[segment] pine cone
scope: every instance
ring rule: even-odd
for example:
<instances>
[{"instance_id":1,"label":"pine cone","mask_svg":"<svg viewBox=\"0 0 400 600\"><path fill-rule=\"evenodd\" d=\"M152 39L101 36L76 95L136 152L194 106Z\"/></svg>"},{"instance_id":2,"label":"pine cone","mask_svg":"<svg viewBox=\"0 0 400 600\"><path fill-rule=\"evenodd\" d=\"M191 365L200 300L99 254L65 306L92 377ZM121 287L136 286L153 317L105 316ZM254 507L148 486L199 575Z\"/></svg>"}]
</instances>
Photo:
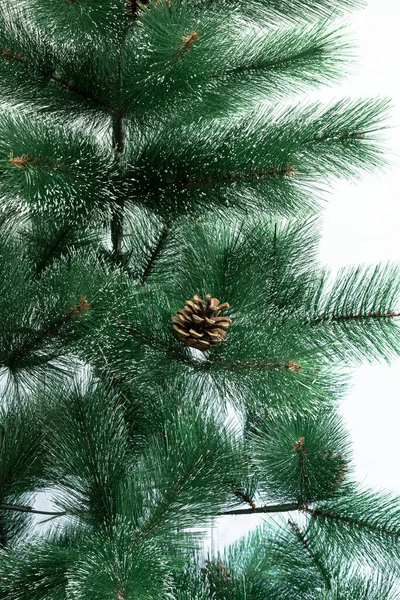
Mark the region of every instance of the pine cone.
<instances>
[{"instance_id":1,"label":"pine cone","mask_svg":"<svg viewBox=\"0 0 400 600\"><path fill-rule=\"evenodd\" d=\"M223 316L219 316L221 311L229 309L229 303L220 303L219 299L213 298L207 293L205 302L199 296L195 295L192 300L186 300L184 310L177 310L177 315L172 317L173 327L177 333L180 340L188 346L204 351L216 346L226 337L226 330L231 323L231 319Z\"/></svg>"},{"instance_id":2,"label":"pine cone","mask_svg":"<svg viewBox=\"0 0 400 600\"><path fill-rule=\"evenodd\" d=\"M232 598L234 594L234 582L231 570L220 560L214 561L207 560L204 572L208 580L210 587L211 597L226 600Z\"/></svg>"}]
</instances>

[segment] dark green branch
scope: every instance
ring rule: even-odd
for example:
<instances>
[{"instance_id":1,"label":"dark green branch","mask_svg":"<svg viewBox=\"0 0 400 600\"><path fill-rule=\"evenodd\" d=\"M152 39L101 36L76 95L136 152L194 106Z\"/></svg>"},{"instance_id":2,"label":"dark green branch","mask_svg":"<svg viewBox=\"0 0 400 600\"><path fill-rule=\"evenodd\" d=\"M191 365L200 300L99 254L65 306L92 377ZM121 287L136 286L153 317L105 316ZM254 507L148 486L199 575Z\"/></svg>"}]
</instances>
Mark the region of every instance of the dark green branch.
<instances>
[{"instance_id":1,"label":"dark green branch","mask_svg":"<svg viewBox=\"0 0 400 600\"><path fill-rule=\"evenodd\" d=\"M185 355L176 348L172 346L169 342L148 334L140 329L139 329L133 325L127 324L128 323L119 322L125 329L127 332L138 335L147 341L151 346L162 349L168 351L177 356L177 358L181 361L194 366L201 363L195 359L192 359ZM182 345L182 349L187 347Z\"/></svg>"},{"instance_id":2,"label":"dark green branch","mask_svg":"<svg viewBox=\"0 0 400 600\"><path fill-rule=\"evenodd\" d=\"M34 277L38 277L46 267L50 263L54 256L56 252L63 243L68 237L70 232L70 228L66 228L58 232L59 233L58 237L49 249L45 256L43 256L41 260L37 263L34 272Z\"/></svg>"},{"instance_id":3,"label":"dark green branch","mask_svg":"<svg viewBox=\"0 0 400 600\"><path fill-rule=\"evenodd\" d=\"M253 513L256 509L255 503L254 501L244 490L240 489L236 489L232 491L235 497L236 497L243 502L249 505L250 506Z\"/></svg>"},{"instance_id":4,"label":"dark green branch","mask_svg":"<svg viewBox=\"0 0 400 600\"><path fill-rule=\"evenodd\" d=\"M6 550L7 546L7 538L5 525L3 516L1 514L0 517L0 549L5 550Z\"/></svg>"},{"instance_id":5,"label":"dark green branch","mask_svg":"<svg viewBox=\"0 0 400 600\"><path fill-rule=\"evenodd\" d=\"M288 524L300 543L301 543L308 555L319 571L325 583L327 590L331 590L332 586L331 583L331 578L327 570L320 559L311 547L309 540L307 540L306 536L302 533L298 525L289 519Z\"/></svg>"},{"instance_id":6,"label":"dark green branch","mask_svg":"<svg viewBox=\"0 0 400 600\"><path fill-rule=\"evenodd\" d=\"M112 110L112 106L104 102L97 98L91 96L77 86L74 82L67 80L64 76L57 74L55 70L51 72L43 69L42 74L54 81L61 87L79 96L85 100L95 105L108 112ZM37 67L35 66L21 54L12 52L12 50L2 49L0 51L0 55L8 59L17 61L33 71L37 70Z\"/></svg>"},{"instance_id":7,"label":"dark green branch","mask_svg":"<svg viewBox=\"0 0 400 600\"><path fill-rule=\"evenodd\" d=\"M277 168L273 166L267 168L259 171L252 171L240 173L236 172L232 173L228 172L224 173L219 176L211 177L204 177L184 179L177 181L167 181L163 183L166 187L170 186L189 187L193 185L201 187L220 185L231 182L248 182L266 179L271 179L276 180L285 177L289 178L295 176L296 173L294 165L287 164L281 168Z\"/></svg>"},{"instance_id":8,"label":"dark green branch","mask_svg":"<svg viewBox=\"0 0 400 600\"><path fill-rule=\"evenodd\" d=\"M240 361L228 361L221 358L212 359L206 362L197 360L194 358L190 358L184 355L176 348L171 345L168 341L160 339L145 332L133 325L119 321L119 322L128 332L139 335L155 347L160 347L178 356L179 360L202 369L207 370L218 367L230 370L245 370L245 369L258 371L262 370L273 371L289 371L295 373L302 371L299 363L292 361L287 361L248 359L244 359ZM187 348L183 343L181 348Z\"/></svg>"},{"instance_id":9,"label":"dark green branch","mask_svg":"<svg viewBox=\"0 0 400 600\"><path fill-rule=\"evenodd\" d=\"M94 104L100 108L108 113L112 111L114 106L86 93L83 89L78 87L73 81L70 81L54 72L50 74L50 78L62 87L75 94L87 101Z\"/></svg>"},{"instance_id":10,"label":"dark green branch","mask_svg":"<svg viewBox=\"0 0 400 600\"><path fill-rule=\"evenodd\" d=\"M87 456L91 467L91 474L93 478L93 481L96 492L96 497L99 501L100 507L100 511L104 519L107 529L111 532L113 525L113 520L109 510L105 496L109 490L104 495L104 485L102 485L101 476L98 466L98 462L96 458L96 452L93 443L91 434L92 432L90 428L87 424L86 417L82 408L81 402L78 402L77 407L79 413L78 422L79 428L83 437L87 452Z\"/></svg>"},{"instance_id":11,"label":"dark green branch","mask_svg":"<svg viewBox=\"0 0 400 600\"><path fill-rule=\"evenodd\" d=\"M163 340L145 332L133 325L119 321L126 331L138 335L155 347L160 347L178 356L179 360L201 369L208 370L211 368L224 368L228 370L245 370L245 369L258 371L262 370L273 371L289 371L295 373L302 371L299 363L292 361L265 360L251 359L244 359L240 361L230 361L220 358L213 358L208 361L201 361L183 355L178 349L174 347L167 341ZM182 344L182 349L187 347Z\"/></svg>"},{"instance_id":12,"label":"dark green branch","mask_svg":"<svg viewBox=\"0 0 400 600\"><path fill-rule=\"evenodd\" d=\"M124 233L123 227L124 225L123 217L124 205L124 199L121 195L114 201L111 225L112 255L115 262L120 262L122 254L122 248ZM115 160L117 165L119 166L121 154L124 148L124 127L123 122L124 116L119 112L113 115L113 122L112 141L115 154Z\"/></svg>"},{"instance_id":13,"label":"dark green branch","mask_svg":"<svg viewBox=\"0 0 400 600\"><path fill-rule=\"evenodd\" d=\"M274 60L269 60L262 62L259 64L239 66L227 71L223 76L234 76L240 74L254 73L256 71L261 71L285 69L289 66L293 66L293 63L301 62L304 59L315 59L316 56L321 61L321 50L324 52L323 46L319 47L318 46L311 49L307 48L290 56L285 56L282 58L278 58Z\"/></svg>"},{"instance_id":14,"label":"dark green branch","mask_svg":"<svg viewBox=\"0 0 400 600\"><path fill-rule=\"evenodd\" d=\"M153 250L142 275L141 276L141 282L143 286L146 283L147 279L157 260L165 246L166 241L168 236L168 230L166 226L162 232L154 249Z\"/></svg>"},{"instance_id":15,"label":"dark green branch","mask_svg":"<svg viewBox=\"0 0 400 600\"><path fill-rule=\"evenodd\" d=\"M311 499L309 491L309 481L307 473L307 465L308 451L305 442L304 437L302 437L295 443L295 449L298 457L301 485L305 498L301 498L307 502L311 502Z\"/></svg>"},{"instance_id":16,"label":"dark green branch","mask_svg":"<svg viewBox=\"0 0 400 600\"><path fill-rule=\"evenodd\" d=\"M125 116L122 112L121 107L122 77L122 63L124 55L125 44L129 28L121 40L119 47L119 61L117 66L118 74L119 101L117 107L113 110L112 127L112 141L115 157L116 168L120 168L121 158L124 148L124 120ZM111 224L112 257L116 263L120 263L122 256L122 248L124 233L124 211L125 201L120 192L114 203ZM137 8L137 4L135 0L135 11Z\"/></svg>"},{"instance_id":17,"label":"dark green branch","mask_svg":"<svg viewBox=\"0 0 400 600\"><path fill-rule=\"evenodd\" d=\"M258 360L260 359L245 359L238 361L229 361L218 358L213 360L210 364L233 370L240 370L247 369L255 371L265 370L270 371L282 371L299 372L301 371L301 367L299 363L292 361L280 361L272 359Z\"/></svg>"},{"instance_id":18,"label":"dark green branch","mask_svg":"<svg viewBox=\"0 0 400 600\"><path fill-rule=\"evenodd\" d=\"M57 512L45 511L37 510L32 507L28 506L14 505L10 504L0 503L0 510L12 511L19 512L37 514L51 516L64 516L69 513L65 511Z\"/></svg>"},{"instance_id":19,"label":"dark green branch","mask_svg":"<svg viewBox=\"0 0 400 600\"><path fill-rule=\"evenodd\" d=\"M256 514L267 513L274 513L287 512L299 510L303 510L303 505L299 503L285 503L287 504L269 505L265 505L265 506L246 509L237 509L226 511L221 512L216 515L220 516L235 515L237 516L242 515Z\"/></svg>"},{"instance_id":20,"label":"dark green branch","mask_svg":"<svg viewBox=\"0 0 400 600\"><path fill-rule=\"evenodd\" d=\"M21 359L27 357L31 352L39 349L50 339L57 337L64 327L70 323L73 320L74 316L81 314L91 307L87 302L85 297L82 296L80 301L75 307L71 307L69 311L57 317L42 329L38 331L34 331L32 337L28 338L18 347L13 350L8 358L4 361L4 365L8 367L12 370L19 367Z\"/></svg>"},{"instance_id":21,"label":"dark green branch","mask_svg":"<svg viewBox=\"0 0 400 600\"><path fill-rule=\"evenodd\" d=\"M124 223L123 216L124 202L123 197L116 199L113 207L113 211L111 225L112 256L115 262L120 262L122 254L123 232L123 227Z\"/></svg>"},{"instance_id":22,"label":"dark green branch","mask_svg":"<svg viewBox=\"0 0 400 600\"><path fill-rule=\"evenodd\" d=\"M330 520L339 523L339 524L353 528L363 529L369 531L369 532L392 537L400 538L400 530L396 530L383 527L376 526L362 520L341 515L332 511L327 512L322 509L312 509L305 506L303 509L306 513L311 515L314 519L318 518L323 522L326 520Z\"/></svg>"},{"instance_id":23,"label":"dark green branch","mask_svg":"<svg viewBox=\"0 0 400 600\"><path fill-rule=\"evenodd\" d=\"M271 263L272 266L271 271L271 275L269 295L268 299L267 304L272 304L276 302L277 290L277 222L274 225L274 230L272 246Z\"/></svg>"},{"instance_id":24,"label":"dark green branch","mask_svg":"<svg viewBox=\"0 0 400 600\"><path fill-rule=\"evenodd\" d=\"M397 313L389 310L385 313L378 310L379 311L364 313L360 312L356 314L350 312L347 314L341 314L335 315L333 312L331 315L327 315L323 314L307 322L306 324L313 325L317 325L321 323L332 322L357 321L363 321L371 319L374 320L386 320L400 317L400 313Z\"/></svg>"},{"instance_id":25,"label":"dark green branch","mask_svg":"<svg viewBox=\"0 0 400 600\"><path fill-rule=\"evenodd\" d=\"M194 478L197 473L196 464L190 473L184 473L179 479L172 490L168 493L162 502L157 507L152 517L147 522L142 532L139 533L138 537L142 538L154 532L159 524L167 513L171 505L175 500L177 495L189 479Z\"/></svg>"}]
</instances>

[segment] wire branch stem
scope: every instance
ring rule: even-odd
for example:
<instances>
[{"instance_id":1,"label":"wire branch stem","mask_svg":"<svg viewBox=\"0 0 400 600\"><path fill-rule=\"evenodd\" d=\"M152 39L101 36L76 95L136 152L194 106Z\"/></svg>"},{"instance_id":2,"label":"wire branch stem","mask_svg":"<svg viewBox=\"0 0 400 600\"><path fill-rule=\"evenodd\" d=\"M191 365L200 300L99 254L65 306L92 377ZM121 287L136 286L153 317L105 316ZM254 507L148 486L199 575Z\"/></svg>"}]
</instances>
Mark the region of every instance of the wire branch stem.
<instances>
[{"instance_id":1,"label":"wire branch stem","mask_svg":"<svg viewBox=\"0 0 400 600\"><path fill-rule=\"evenodd\" d=\"M193 185L201 187L229 182L242 182L262 180L267 178L270 179L279 179L283 177L294 177L296 174L296 169L294 165L287 164L282 167L278 167L274 165L262 170L257 171L225 173L218 177L204 177L185 179L178 181L170 181L166 182L166 186L172 186L189 187Z\"/></svg>"},{"instance_id":2,"label":"wire branch stem","mask_svg":"<svg viewBox=\"0 0 400 600\"><path fill-rule=\"evenodd\" d=\"M269 371L282 371L299 372L301 369L299 362L289 361L269 360L245 359L238 361L228 361L218 358L213 361L213 364L219 365L232 370L238 370L247 369L256 371L265 369Z\"/></svg>"},{"instance_id":3,"label":"wire branch stem","mask_svg":"<svg viewBox=\"0 0 400 600\"><path fill-rule=\"evenodd\" d=\"M10 504L0 503L0 510L28 513L43 515L50 516L64 516L68 514L66 511L57 511L59 512L45 511L37 510L30 506L16 505Z\"/></svg>"},{"instance_id":4,"label":"wire branch stem","mask_svg":"<svg viewBox=\"0 0 400 600\"><path fill-rule=\"evenodd\" d=\"M331 578L326 568L318 556L312 548L309 541L304 534L300 529L297 524L289 519L288 523L291 529L300 543L301 543L308 555L319 571L325 583L327 590L331 590L332 587L331 582Z\"/></svg>"},{"instance_id":5,"label":"wire branch stem","mask_svg":"<svg viewBox=\"0 0 400 600\"><path fill-rule=\"evenodd\" d=\"M48 340L56 338L63 330L65 326L69 325L76 316L83 314L91 307L85 296L81 296L80 301L74 306L64 313L56 317L39 331L33 331L32 337L27 337L20 346L13 349L10 355L4 364L12 370L18 370L21 359L28 356L32 352L41 348Z\"/></svg>"},{"instance_id":6,"label":"wire branch stem","mask_svg":"<svg viewBox=\"0 0 400 600\"><path fill-rule=\"evenodd\" d=\"M355 313L351 312L344 314L345 313L327 315L323 314L315 318L308 322L308 324L313 325L317 325L321 323L328 322L358 321L362 321L370 319L391 319L400 317L400 312L396 312L389 310L385 312L379 311L365 313L361 312Z\"/></svg>"},{"instance_id":7,"label":"wire branch stem","mask_svg":"<svg viewBox=\"0 0 400 600\"><path fill-rule=\"evenodd\" d=\"M7 549L7 536L5 524L4 519L2 515L0 515L0 549L5 550Z\"/></svg>"},{"instance_id":8,"label":"wire branch stem","mask_svg":"<svg viewBox=\"0 0 400 600\"><path fill-rule=\"evenodd\" d=\"M119 47L119 62L117 66L118 72L118 77L119 99L118 106L114 109L112 119L112 140L115 162L117 169L121 168L121 159L124 148L124 124L125 116L122 111L121 105L122 79L123 64L126 40L129 29L128 28L121 41ZM111 221L111 229L112 257L117 264L121 262L123 251L122 252L124 233L124 214L125 198L120 191L114 203ZM138 5L135 0L134 6L136 11L138 9ZM135 19L136 12L133 15ZM128 9L128 2L126 5Z\"/></svg>"},{"instance_id":9,"label":"wire branch stem","mask_svg":"<svg viewBox=\"0 0 400 600\"><path fill-rule=\"evenodd\" d=\"M85 100L108 112L112 111L112 106L109 104L87 93L72 81L54 71L49 73L48 71L43 73L60 86L76 94ZM33 66L31 62L19 52L14 52L10 49L0 49L0 55L8 59L18 61L23 64L28 68L32 68Z\"/></svg>"},{"instance_id":10,"label":"wire branch stem","mask_svg":"<svg viewBox=\"0 0 400 600\"><path fill-rule=\"evenodd\" d=\"M237 361L227 361L221 358L215 358L207 362L198 360L187 356L182 353L169 342L156 337L138 328L134 325L129 324L122 321L117 322L122 325L127 332L138 335L146 340L151 345L155 347L160 347L176 355L182 361L189 364L206 370L212 367L221 367L230 370L242 370L246 369L253 370L284 371L289 371L295 373L302 371L299 363L294 361L288 361L248 359ZM182 344L183 349L187 347Z\"/></svg>"},{"instance_id":11,"label":"wire branch stem","mask_svg":"<svg viewBox=\"0 0 400 600\"><path fill-rule=\"evenodd\" d=\"M318 518L323 522L328 519L328 520L335 521L340 524L349 526L353 528L363 529L371 532L393 537L400 538L400 530L396 530L371 524L362 520L341 515L332 511L327 512L322 509L312 509L306 506L303 509L306 513L311 515L314 519Z\"/></svg>"},{"instance_id":12,"label":"wire branch stem","mask_svg":"<svg viewBox=\"0 0 400 600\"><path fill-rule=\"evenodd\" d=\"M240 489L235 489L233 492L234 496L241 500L250 506L252 511L256 510L256 506L254 501L244 490Z\"/></svg>"},{"instance_id":13,"label":"wire branch stem","mask_svg":"<svg viewBox=\"0 0 400 600\"><path fill-rule=\"evenodd\" d=\"M165 245L168 234L168 230L166 226L162 231L160 236L153 250L141 277L141 284L144 285L148 278L154 265L161 253Z\"/></svg>"},{"instance_id":14,"label":"wire branch stem","mask_svg":"<svg viewBox=\"0 0 400 600\"><path fill-rule=\"evenodd\" d=\"M305 445L305 441L304 437L300 437L296 442L295 446L295 450L297 454L298 458L299 468L302 487L302 490L308 503L311 501L309 490L309 480L307 472L307 468L308 450Z\"/></svg>"},{"instance_id":15,"label":"wire branch stem","mask_svg":"<svg viewBox=\"0 0 400 600\"><path fill-rule=\"evenodd\" d=\"M237 509L225 511L218 513L217 516L229 516L227 515L235 516L255 514L270 513L275 513L295 511L301 510L304 508L302 504L298 503L283 503L285 504L271 505L266 505L259 507L244 509Z\"/></svg>"}]
</instances>

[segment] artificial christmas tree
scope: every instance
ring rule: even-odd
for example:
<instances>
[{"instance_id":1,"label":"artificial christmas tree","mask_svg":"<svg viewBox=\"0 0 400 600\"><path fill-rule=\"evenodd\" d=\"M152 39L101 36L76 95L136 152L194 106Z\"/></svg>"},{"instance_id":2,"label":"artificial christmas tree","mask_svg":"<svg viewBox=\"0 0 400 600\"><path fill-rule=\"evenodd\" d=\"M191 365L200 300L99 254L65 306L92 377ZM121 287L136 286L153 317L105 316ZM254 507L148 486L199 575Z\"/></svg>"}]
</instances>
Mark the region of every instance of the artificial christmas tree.
<instances>
[{"instance_id":1,"label":"artificial christmas tree","mask_svg":"<svg viewBox=\"0 0 400 600\"><path fill-rule=\"evenodd\" d=\"M335 18L357 3L347 0L302 2L266 0L253 3L161 0L140 4L130 0L0 0L0 86L4 106L0 117L1 195L0 250L0 353L1 369L0 450L0 597L10 600L290 599L395 599L395 574L400 556L400 499L360 487L353 479L348 439L337 412L337 401L346 389L348 365L367 360L391 359L399 353L400 276L396 265L344 269L334 279L317 261L319 195L334 176L352 177L385 164L378 136L387 108L386 100L339 101L327 107L301 100L285 106L286 96L341 77L351 49ZM205 529L216 516L288 513L280 526L262 528L220 556L202 557L200 550ZM54 509L42 510L36 494L46 489ZM33 514L42 515L47 525L34 526Z\"/></svg>"}]
</instances>

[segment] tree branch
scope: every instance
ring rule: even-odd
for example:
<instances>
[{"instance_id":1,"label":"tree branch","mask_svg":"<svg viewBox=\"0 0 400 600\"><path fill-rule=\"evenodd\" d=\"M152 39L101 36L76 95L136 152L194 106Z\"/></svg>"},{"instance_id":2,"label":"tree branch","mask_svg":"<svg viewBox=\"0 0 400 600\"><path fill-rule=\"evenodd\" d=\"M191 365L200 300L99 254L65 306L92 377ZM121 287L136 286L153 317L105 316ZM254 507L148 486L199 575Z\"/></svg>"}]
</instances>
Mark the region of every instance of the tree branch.
<instances>
[{"instance_id":1,"label":"tree branch","mask_svg":"<svg viewBox=\"0 0 400 600\"><path fill-rule=\"evenodd\" d=\"M165 245L168 234L168 230L166 226L162 232L154 249L151 255L143 273L141 276L141 284L144 285L154 265L163 249Z\"/></svg>"},{"instance_id":2,"label":"tree branch","mask_svg":"<svg viewBox=\"0 0 400 600\"><path fill-rule=\"evenodd\" d=\"M113 208L111 224L112 258L117 264L121 262L122 254L122 248L124 233L123 229L124 225L123 215L125 202L124 198L120 192L114 203ZM122 153L124 149L124 120L125 116L122 112L121 107L121 98L119 98L118 106L114 109L112 123L112 142L114 150L114 155L116 166L120 167ZM122 64L127 34L125 34L120 42L119 49L120 54L117 68L118 70L118 78L119 96L121 96L122 80ZM138 6L135 0L134 8L135 6L134 16ZM126 5L128 9L128 2Z\"/></svg>"},{"instance_id":3,"label":"tree branch","mask_svg":"<svg viewBox=\"0 0 400 600\"><path fill-rule=\"evenodd\" d=\"M288 523L291 529L299 541L303 546L308 555L319 571L326 585L327 590L331 590L331 578L327 570L317 555L311 547L309 540L307 540L306 536L302 533L298 525L289 519Z\"/></svg>"},{"instance_id":4,"label":"tree branch","mask_svg":"<svg viewBox=\"0 0 400 600\"><path fill-rule=\"evenodd\" d=\"M165 181L165 187L171 186L188 187L194 185L201 187L232 182L242 182L262 180L267 178L276 180L285 177L292 177L296 175L296 170L294 165L287 164L279 168L274 165L259 171L252 171L240 173L238 172L231 173L227 172L217 177L204 177L185 179L178 181Z\"/></svg>"},{"instance_id":5,"label":"tree branch","mask_svg":"<svg viewBox=\"0 0 400 600\"><path fill-rule=\"evenodd\" d=\"M122 197L117 199L116 199L113 207L113 211L111 223L112 256L115 262L119 263L122 255L123 231L123 227L124 223L123 218L124 201Z\"/></svg>"},{"instance_id":6,"label":"tree branch","mask_svg":"<svg viewBox=\"0 0 400 600\"><path fill-rule=\"evenodd\" d=\"M313 325L317 325L321 323L327 322L331 322L356 321L362 321L370 319L391 319L400 317L400 312L394 312L388 309L385 314L379 310L378 311L365 313L360 312L356 314L352 312L345 314L341 314L335 315L333 312L331 315L327 315L323 314L307 322L306 324Z\"/></svg>"},{"instance_id":7,"label":"tree branch","mask_svg":"<svg viewBox=\"0 0 400 600\"><path fill-rule=\"evenodd\" d=\"M364 529L372 533L378 533L378 534L400 538L400 530L390 529L389 528L372 525L365 521L355 518L348 517L334 512L327 512L322 509L312 509L307 506L303 507L304 512L311 515L314 519L318 518L323 522L327 519L338 523L342 525L346 525L353 528Z\"/></svg>"},{"instance_id":8,"label":"tree branch","mask_svg":"<svg viewBox=\"0 0 400 600\"><path fill-rule=\"evenodd\" d=\"M76 94L85 100L94 104L104 110L108 112L113 109L110 104L106 103L99 99L91 96L79 87L72 81L67 80L64 76L57 74L55 70L51 72L43 71L43 75L47 76L61 87ZM20 53L15 53L10 49L0 49L0 55L8 59L17 61L24 65L32 70L37 69L33 64Z\"/></svg>"},{"instance_id":9,"label":"tree branch","mask_svg":"<svg viewBox=\"0 0 400 600\"><path fill-rule=\"evenodd\" d=\"M231 515L235 516L252 514L271 513L289 512L304 509L303 504L297 503L285 503L287 504L269 505L265 505L265 506L246 509L237 509L225 511L218 513L217 516L226 516Z\"/></svg>"},{"instance_id":10,"label":"tree branch","mask_svg":"<svg viewBox=\"0 0 400 600\"><path fill-rule=\"evenodd\" d=\"M312 49L311 53L309 47L301 51L288 56L284 56L283 58L278 58L274 60L267 60L259 64L249 65L242 65L229 70L224 73L224 77L233 76L240 74L252 73L256 71L264 71L269 70L273 71L291 66L296 62L300 63L304 59L309 59L310 55L314 60L316 55L321 60L321 48L317 46L318 47Z\"/></svg>"},{"instance_id":11,"label":"tree branch","mask_svg":"<svg viewBox=\"0 0 400 600\"><path fill-rule=\"evenodd\" d=\"M7 549L7 538L5 525L4 520L2 515L0 515L0 549L5 550Z\"/></svg>"},{"instance_id":12,"label":"tree branch","mask_svg":"<svg viewBox=\"0 0 400 600\"><path fill-rule=\"evenodd\" d=\"M142 0L140 3L140 0L126 0L125 5L126 3L126 8L128 15L129 20L133 22L137 21L137 16L139 11L140 5L147 6L148 4L148 0Z\"/></svg>"},{"instance_id":13,"label":"tree branch","mask_svg":"<svg viewBox=\"0 0 400 600\"><path fill-rule=\"evenodd\" d=\"M297 372L301 371L301 367L298 362L290 361L265 360L251 359L244 359L240 361L227 361L219 358L212 361L212 364L220 365L231 370L240 370L245 369L254 370L283 371Z\"/></svg>"},{"instance_id":14,"label":"tree branch","mask_svg":"<svg viewBox=\"0 0 400 600\"><path fill-rule=\"evenodd\" d=\"M68 237L70 233L70 228L65 228L58 231L58 237L52 245L49 250L36 265L34 271L34 277L38 277L42 272L46 268L53 258L56 252L65 241Z\"/></svg>"},{"instance_id":15,"label":"tree branch","mask_svg":"<svg viewBox=\"0 0 400 600\"><path fill-rule=\"evenodd\" d=\"M29 354L33 351L40 348L49 339L56 337L62 330L64 326L70 323L75 316L84 313L90 308L90 304L87 303L86 297L82 296L78 304L63 314L58 316L50 323L41 330L34 332L33 337L28 338L23 342L21 346L13 350L8 358L3 364L12 370L16 368L18 369L18 362L23 358L30 355Z\"/></svg>"},{"instance_id":16,"label":"tree branch","mask_svg":"<svg viewBox=\"0 0 400 600\"><path fill-rule=\"evenodd\" d=\"M244 359L240 361L228 361L220 358L216 358L207 362L198 360L194 358L188 357L182 354L167 341L163 340L145 332L130 324L118 321L127 331L138 335L148 341L151 345L160 347L178 356L179 360L203 369L210 369L210 367L221 367L230 370L242 370L246 369L260 371L258 370L279 371L289 371L295 373L302 371L299 362L287 361L248 359ZM188 347L182 344L183 349Z\"/></svg>"},{"instance_id":17,"label":"tree branch","mask_svg":"<svg viewBox=\"0 0 400 600\"><path fill-rule=\"evenodd\" d=\"M196 466L199 461L196 464L190 471L190 473L186 472L182 474L172 490L167 494L157 507L154 513L147 522L143 531L140 532L138 537L142 538L154 532L164 516L168 511L176 496L181 490L188 480L193 479L197 474ZM201 463L199 469L202 466Z\"/></svg>"},{"instance_id":18,"label":"tree branch","mask_svg":"<svg viewBox=\"0 0 400 600\"><path fill-rule=\"evenodd\" d=\"M308 451L305 445L305 441L304 437L300 437L296 442L295 447L294 447L298 457L299 466L301 482L306 502L311 502L311 499L309 491L309 482L307 472L307 467Z\"/></svg>"},{"instance_id":19,"label":"tree branch","mask_svg":"<svg viewBox=\"0 0 400 600\"><path fill-rule=\"evenodd\" d=\"M67 90L76 94L85 100L94 104L100 108L108 113L112 111L113 107L112 105L86 93L83 89L78 87L73 81L68 81L63 76L59 76L54 72L50 74L50 78L54 81Z\"/></svg>"},{"instance_id":20,"label":"tree branch","mask_svg":"<svg viewBox=\"0 0 400 600\"><path fill-rule=\"evenodd\" d=\"M252 511L256 511L256 506L254 500L243 490L239 489L235 489L233 492L234 496L241 500L250 506Z\"/></svg>"},{"instance_id":21,"label":"tree branch","mask_svg":"<svg viewBox=\"0 0 400 600\"><path fill-rule=\"evenodd\" d=\"M77 410L79 413L77 420L80 431L84 440L83 444L86 446L86 453L91 469L91 474L93 478L93 482L96 492L96 500L97 500L108 531L111 532L113 527L113 521L107 501L110 497L108 488L105 494L104 491L104 485L102 485L102 478L99 469L96 453L91 435L92 431L87 422L85 414L83 410L80 400L77 404Z\"/></svg>"},{"instance_id":22,"label":"tree branch","mask_svg":"<svg viewBox=\"0 0 400 600\"><path fill-rule=\"evenodd\" d=\"M14 505L10 504L0 503L0 510L12 511L19 512L37 514L51 516L64 516L68 514L67 511L56 512L46 511L37 510L30 506Z\"/></svg>"}]
</instances>

